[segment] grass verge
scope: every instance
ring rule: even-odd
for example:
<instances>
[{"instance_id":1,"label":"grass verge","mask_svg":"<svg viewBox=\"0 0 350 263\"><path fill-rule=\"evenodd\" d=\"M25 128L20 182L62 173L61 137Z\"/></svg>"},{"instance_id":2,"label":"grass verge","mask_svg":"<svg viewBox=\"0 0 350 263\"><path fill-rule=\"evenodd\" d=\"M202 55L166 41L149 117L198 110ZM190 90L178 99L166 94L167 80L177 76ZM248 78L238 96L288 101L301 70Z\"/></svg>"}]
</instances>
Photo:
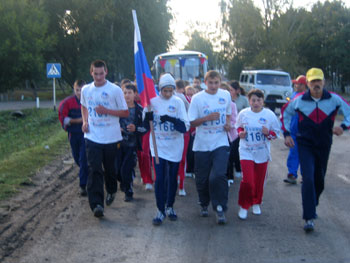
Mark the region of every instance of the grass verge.
<instances>
[{"instance_id":1,"label":"grass verge","mask_svg":"<svg viewBox=\"0 0 350 263\"><path fill-rule=\"evenodd\" d=\"M53 160L61 155L69 149L66 132L62 130L58 121L57 112L47 109L31 109L22 111L26 116L19 118L12 117L10 111L0 112L0 200L6 199L18 191L19 188L31 184L31 177L41 168Z\"/></svg>"}]
</instances>

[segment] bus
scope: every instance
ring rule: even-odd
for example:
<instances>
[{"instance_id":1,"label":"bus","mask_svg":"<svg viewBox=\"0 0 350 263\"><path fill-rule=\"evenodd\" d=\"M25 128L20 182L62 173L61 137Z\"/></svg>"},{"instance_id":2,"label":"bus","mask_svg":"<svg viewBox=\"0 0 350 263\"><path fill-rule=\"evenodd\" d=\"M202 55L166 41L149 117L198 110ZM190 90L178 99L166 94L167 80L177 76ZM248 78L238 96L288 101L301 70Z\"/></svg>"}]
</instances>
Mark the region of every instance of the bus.
<instances>
[{"instance_id":1,"label":"bus","mask_svg":"<svg viewBox=\"0 0 350 263\"><path fill-rule=\"evenodd\" d=\"M208 62L207 57L204 53L193 51L180 51L176 52L171 52L163 53L158 55L154 57L152 69L154 79L158 84L160 76L163 72L169 72L174 76L175 80L180 79L191 82L192 83L195 77L200 77L202 81L208 69Z\"/></svg>"}]
</instances>

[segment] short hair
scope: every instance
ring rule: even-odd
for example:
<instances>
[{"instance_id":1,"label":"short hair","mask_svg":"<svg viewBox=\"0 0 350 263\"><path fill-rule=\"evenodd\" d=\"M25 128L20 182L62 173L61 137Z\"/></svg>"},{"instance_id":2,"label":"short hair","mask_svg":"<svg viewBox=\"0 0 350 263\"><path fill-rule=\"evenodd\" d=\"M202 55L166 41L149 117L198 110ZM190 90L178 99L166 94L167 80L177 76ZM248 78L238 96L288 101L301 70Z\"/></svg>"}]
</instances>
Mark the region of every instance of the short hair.
<instances>
[{"instance_id":1,"label":"short hair","mask_svg":"<svg viewBox=\"0 0 350 263\"><path fill-rule=\"evenodd\" d=\"M221 77L220 73L214 70L211 70L207 72L205 76L204 81L207 81L208 78L212 78L211 79L215 78L219 78L221 82Z\"/></svg>"},{"instance_id":2,"label":"short hair","mask_svg":"<svg viewBox=\"0 0 350 263\"><path fill-rule=\"evenodd\" d=\"M259 98L263 98L264 100L264 93L259 89L253 89L249 91L247 97L248 95L249 100L253 95L255 95Z\"/></svg>"},{"instance_id":3,"label":"short hair","mask_svg":"<svg viewBox=\"0 0 350 263\"><path fill-rule=\"evenodd\" d=\"M223 82L222 82L220 86L220 88L225 90L230 91L230 87L227 83Z\"/></svg>"},{"instance_id":4,"label":"short hair","mask_svg":"<svg viewBox=\"0 0 350 263\"><path fill-rule=\"evenodd\" d=\"M84 80L80 79L79 79L75 81L73 86L83 87L86 83Z\"/></svg>"},{"instance_id":5,"label":"short hair","mask_svg":"<svg viewBox=\"0 0 350 263\"><path fill-rule=\"evenodd\" d=\"M194 79L196 79L200 81L201 83L201 77L199 76L195 76Z\"/></svg>"},{"instance_id":6,"label":"short hair","mask_svg":"<svg viewBox=\"0 0 350 263\"><path fill-rule=\"evenodd\" d=\"M192 90L194 94L195 93L197 92L195 88L189 85L185 87L185 91Z\"/></svg>"},{"instance_id":7,"label":"short hair","mask_svg":"<svg viewBox=\"0 0 350 263\"><path fill-rule=\"evenodd\" d=\"M176 88L180 89L184 89L185 87L185 82L183 80L179 79L177 80L176 81Z\"/></svg>"},{"instance_id":8,"label":"short hair","mask_svg":"<svg viewBox=\"0 0 350 263\"><path fill-rule=\"evenodd\" d=\"M93 61L90 66L90 72L94 71L93 70L93 68L99 68L103 67L106 72L107 70L107 66L105 61L99 59L94 61Z\"/></svg>"},{"instance_id":9,"label":"short hair","mask_svg":"<svg viewBox=\"0 0 350 263\"><path fill-rule=\"evenodd\" d=\"M134 93L138 92L137 91L137 89L135 85L131 83L129 83L125 85L124 88L125 89L133 90Z\"/></svg>"},{"instance_id":10,"label":"short hair","mask_svg":"<svg viewBox=\"0 0 350 263\"><path fill-rule=\"evenodd\" d=\"M238 81L234 80L232 81L230 81L229 84L232 88L236 90L236 91L240 89L240 85Z\"/></svg>"},{"instance_id":11,"label":"short hair","mask_svg":"<svg viewBox=\"0 0 350 263\"><path fill-rule=\"evenodd\" d=\"M122 79L120 83L121 87L122 86L128 83L131 83L131 80L126 78L124 79Z\"/></svg>"}]
</instances>

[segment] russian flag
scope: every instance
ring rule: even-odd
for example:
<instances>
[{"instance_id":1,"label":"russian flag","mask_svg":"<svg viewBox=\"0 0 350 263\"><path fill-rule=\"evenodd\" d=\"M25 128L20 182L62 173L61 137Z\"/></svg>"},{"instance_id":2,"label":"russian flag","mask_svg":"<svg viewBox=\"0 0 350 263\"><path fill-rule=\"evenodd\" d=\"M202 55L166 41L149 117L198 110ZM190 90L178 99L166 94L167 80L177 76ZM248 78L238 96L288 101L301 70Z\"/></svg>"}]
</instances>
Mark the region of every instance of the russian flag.
<instances>
[{"instance_id":1,"label":"russian flag","mask_svg":"<svg viewBox=\"0 0 350 263\"><path fill-rule=\"evenodd\" d=\"M141 105L144 107L150 105L150 99L156 97L156 93L152 77L147 61L141 40L141 37L137 19L136 12L135 10L132 10L133 19L134 23L135 30L134 35L134 57L136 77L138 91L141 101Z\"/></svg>"}]
</instances>

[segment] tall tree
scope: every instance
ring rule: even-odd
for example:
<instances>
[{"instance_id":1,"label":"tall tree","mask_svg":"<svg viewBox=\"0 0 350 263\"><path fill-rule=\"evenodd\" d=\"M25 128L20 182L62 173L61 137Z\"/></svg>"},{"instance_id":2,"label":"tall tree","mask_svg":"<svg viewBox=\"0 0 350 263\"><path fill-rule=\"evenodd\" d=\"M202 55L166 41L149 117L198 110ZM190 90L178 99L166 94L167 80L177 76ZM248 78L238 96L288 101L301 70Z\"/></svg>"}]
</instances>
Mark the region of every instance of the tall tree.
<instances>
[{"instance_id":1,"label":"tall tree","mask_svg":"<svg viewBox=\"0 0 350 263\"><path fill-rule=\"evenodd\" d=\"M113 81L126 77L132 78L134 70L133 48L134 32L131 10L136 8L144 47L149 59L167 48L171 42L171 34L169 30L169 24L172 17L166 6L167 0L155 0L143 1L131 0L127 1L117 0L102 0L98 1L88 0L69 0L65 1L57 0L45 0L47 9L50 14L52 26L60 40L56 48L56 53L50 55L63 62L66 81L72 83L76 77L90 79L89 72L89 66L92 60L99 58L103 59L107 62L109 71L108 77Z\"/></svg>"},{"instance_id":2,"label":"tall tree","mask_svg":"<svg viewBox=\"0 0 350 263\"><path fill-rule=\"evenodd\" d=\"M222 8L224 5L227 7L222 9L223 19L223 27L228 35L228 40L223 42L225 49L225 57L228 61L229 68L228 69L228 75L232 78L237 78L243 66L254 66L253 63L255 58L258 54L262 44L263 36L263 19L259 9L255 7L252 0L231 0L227 3L222 2Z\"/></svg>"},{"instance_id":3,"label":"tall tree","mask_svg":"<svg viewBox=\"0 0 350 263\"><path fill-rule=\"evenodd\" d=\"M54 46L56 39L48 34L48 18L39 2L34 1L24 0L0 0L0 32L1 36L0 49L0 91L10 90L20 84L24 85L25 81L32 82L34 86L36 82L45 78L45 63L44 54Z\"/></svg>"}]
</instances>

